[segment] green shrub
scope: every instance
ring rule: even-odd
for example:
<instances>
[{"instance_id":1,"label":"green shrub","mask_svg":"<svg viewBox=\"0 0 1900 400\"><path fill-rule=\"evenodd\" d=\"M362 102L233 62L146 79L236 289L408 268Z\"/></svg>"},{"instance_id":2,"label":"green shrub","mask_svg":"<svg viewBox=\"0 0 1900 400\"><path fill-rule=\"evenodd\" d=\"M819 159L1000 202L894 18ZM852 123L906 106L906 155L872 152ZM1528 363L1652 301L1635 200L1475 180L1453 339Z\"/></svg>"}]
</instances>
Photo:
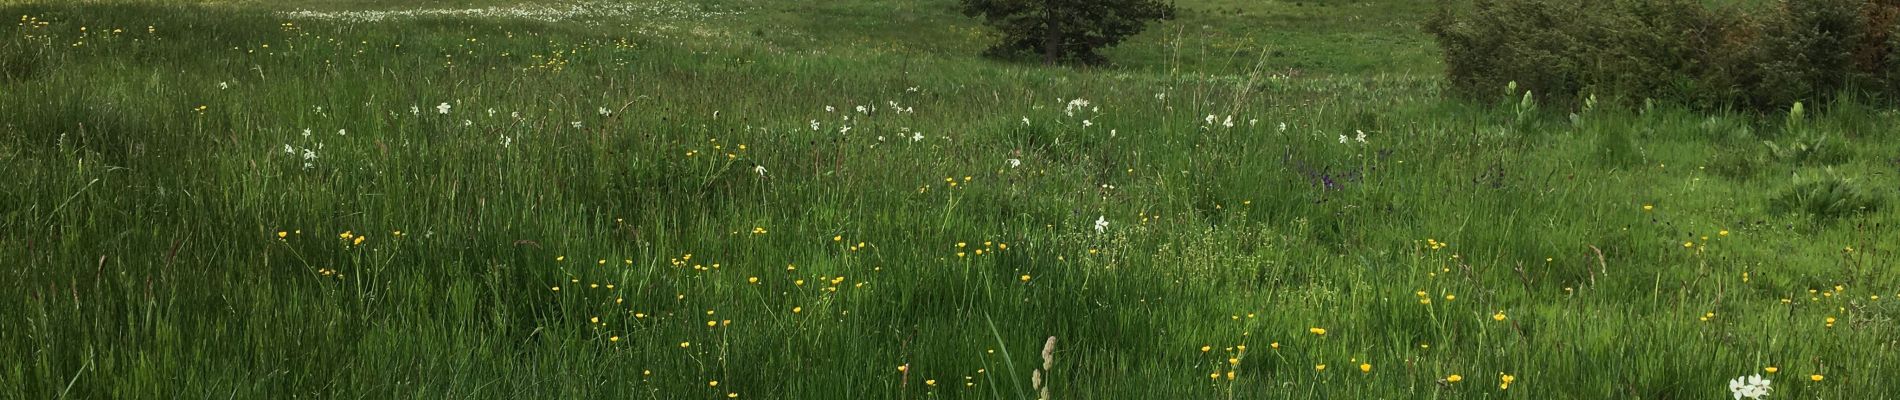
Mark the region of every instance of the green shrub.
<instances>
[{"instance_id":1,"label":"green shrub","mask_svg":"<svg viewBox=\"0 0 1900 400\"><path fill-rule=\"evenodd\" d=\"M1488 98L1509 81L1559 102L1597 93L1628 102L1644 99L1669 100L1703 108L1735 107L1754 110L1776 109L1797 101L1822 102L1842 92L1866 92L1869 98L1890 99L1900 96L1900 35L1894 35L1900 15L1900 0L1784 0L1769 8L1709 7L1696 0L1474 0L1466 8L1447 2L1425 26L1443 48L1451 91L1469 97Z\"/></svg>"},{"instance_id":2,"label":"green shrub","mask_svg":"<svg viewBox=\"0 0 1900 400\"><path fill-rule=\"evenodd\" d=\"M1821 221L1826 221L1859 213L1877 211L1883 207L1886 199L1878 194L1865 188L1856 181L1837 176L1830 172L1819 177L1808 179L1803 179L1797 176L1793 185L1769 200L1769 209L1774 212L1806 216Z\"/></svg>"},{"instance_id":3,"label":"green shrub","mask_svg":"<svg viewBox=\"0 0 1900 400\"><path fill-rule=\"evenodd\" d=\"M987 50L987 55L1002 58L1040 57L1044 63L1073 62L1092 64L1106 61L1095 50L1115 45L1145 29L1147 22L1172 18L1176 9L1173 5L1156 0L961 0L964 15L983 18L985 23L1001 33L1003 39Z\"/></svg>"}]
</instances>

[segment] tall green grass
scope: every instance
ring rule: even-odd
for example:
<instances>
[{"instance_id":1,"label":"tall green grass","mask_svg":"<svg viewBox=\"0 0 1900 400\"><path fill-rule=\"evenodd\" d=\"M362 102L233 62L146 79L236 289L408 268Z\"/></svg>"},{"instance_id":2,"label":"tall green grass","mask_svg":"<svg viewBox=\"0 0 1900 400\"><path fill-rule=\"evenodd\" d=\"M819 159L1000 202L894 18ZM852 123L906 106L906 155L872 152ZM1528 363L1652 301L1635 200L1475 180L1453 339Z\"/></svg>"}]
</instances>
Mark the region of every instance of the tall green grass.
<instances>
[{"instance_id":1,"label":"tall green grass","mask_svg":"<svg viewBox=\"0 0 1900 400\"><path fill-rule=\"evenodd\" d=\"M0 191L0 393L32 398L542 397L665 398L1035 398L1029 376L1047 337L1059 338L1048 382L1056 398L1673 398L1725 396L1729 378L1768 373L1780 398L1878 398L1897 391L1893 206L1900 174L1886 106L1839 105L1800 117L1693 112L1663 104L1633 110L1536 108L1447 101L1413 21L1361 10L1406 10L1402 4L1193 3L1200 26L1165 26L1115 54L1122 67L1083 71L990 63L973 56L981 39L934 32L954 8L913 1L916 23L859 31L803 19L883 20L876 3L698 2L704 14L546 21L447 16L362 23L286 18L272 5L40 4L0 7L0 16L27 18L0 30ZM1286 35L1310 61L1276 65L1268 47L1213 40ZM1388 41L1333 30L1342 19L1407 34Z\"/></svg>"}]
</instances>

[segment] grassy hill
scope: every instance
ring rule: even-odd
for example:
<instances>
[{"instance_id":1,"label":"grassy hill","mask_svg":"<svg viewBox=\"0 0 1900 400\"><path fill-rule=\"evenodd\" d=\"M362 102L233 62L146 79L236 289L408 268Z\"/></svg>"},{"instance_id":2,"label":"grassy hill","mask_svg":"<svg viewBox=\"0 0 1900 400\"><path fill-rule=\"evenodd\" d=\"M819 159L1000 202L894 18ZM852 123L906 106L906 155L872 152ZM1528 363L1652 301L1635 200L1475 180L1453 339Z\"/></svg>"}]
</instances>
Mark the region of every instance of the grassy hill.
<instances>
[{"instance_id":1,"label":"grassy hill","mask_svg":"<svg viewBox=\"0 0 1900 400\"><path fill-rule=\"evenodd\" d=\"M1760 373L1775 381L1775 398L1876 398L1899 391L1900 274L1894 273L1900 165L1892 107L1846 103L1793 116L1692 112L1660 102L1636 109L1549 106L1532 94L1480 103L1441 97L1435 47L1416 27L1433 5L1409 1L1179 1L1183 14L1106 53L1116 64L1083 70L979 59L989 35L946 0L548 2L304 0L182 1L1 3L0 88L0 234L0 391L32 398L924 398L1035 398L1034 373L1060 398L1700 398L1725 396L1729 378Z\"/></svg>"}]
</instances>

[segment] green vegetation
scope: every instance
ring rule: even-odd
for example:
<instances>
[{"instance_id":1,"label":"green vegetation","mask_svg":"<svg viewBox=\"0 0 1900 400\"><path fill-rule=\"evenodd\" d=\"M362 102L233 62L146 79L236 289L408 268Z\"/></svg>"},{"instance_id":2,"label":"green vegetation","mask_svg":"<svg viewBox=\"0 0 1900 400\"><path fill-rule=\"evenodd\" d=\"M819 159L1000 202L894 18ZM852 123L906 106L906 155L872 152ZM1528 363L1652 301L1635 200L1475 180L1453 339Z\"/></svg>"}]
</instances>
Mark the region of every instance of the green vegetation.
<instances>
[{"instance_id":1,"label":"green vegetation","mask_svg":"<svg viewBox=\"0 0 1900 400\"><path fill-rule=\"evenodd\" d=\"M1081 70L1000 63L977 56L993 39L951 1L708 0L613 3L292 1L8 4L0 39L0 275L0 392L27 398L1036 398L1035 373L1055 398L1726 398L1730 378L1759 373L1773 380L1773 398L1875 398L1900 391L1900 276L1894 269L1900 161L1891 108L1848 101L1764 114L1701 111L1663 101L1620 107L1495 88L1510 100L1478 104L1448 97L1438 51L1420 27L1433 5L1411 2L1180 0L1178 16L1104 53L1113 64Z\"/></svg>"},{"instance_id":2,"label":"green vegetation","mask_svg":"<svg viewBox=\"0 0 1900 400\"><path fill-rule=\"evenodd\" d=\"M1097 51L1115 45L1144 30L1150 22L1172 18L1176 8L1172 5L1154 0L960 0L966 15L980 17L1000 34L1001 40L987 49L986 54L1004 59L1018 59L1037 54L1045 64L1054 64L1060 61L1098 65L1106 61Z\"/></svg>"},{"instance_id":3,"label":"green vegetation","mask_svg":"<svg viewBox=\"0 0 1900 400\"><path fill-rule=\"evenodd\" d=\"M1710 109L1734 107L1757 111L1778 110L1796 102L1821 103L1838 97L1900 100L1900 0L1790 0L1764 4L1757 2L1712 2L1697 0L1594 1L1588 0L1474 0L1468 8L1444 6L1427 25L1445 51L1449 87L1468 98L1491 99L1506 82L1520 83L1522 88L1566 103L1598 95L1635 104L1647 99L1662 99Z\"/></svg>"}]
</instances>

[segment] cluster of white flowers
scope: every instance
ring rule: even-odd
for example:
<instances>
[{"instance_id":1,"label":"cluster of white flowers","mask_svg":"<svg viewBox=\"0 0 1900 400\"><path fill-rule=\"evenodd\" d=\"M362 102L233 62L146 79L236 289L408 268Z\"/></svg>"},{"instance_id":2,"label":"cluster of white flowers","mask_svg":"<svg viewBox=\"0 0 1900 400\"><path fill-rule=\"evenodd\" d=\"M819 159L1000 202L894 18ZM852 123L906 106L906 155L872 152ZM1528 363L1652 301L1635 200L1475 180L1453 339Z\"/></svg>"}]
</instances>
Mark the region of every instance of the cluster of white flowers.
<instances>
[{"instance_id":1,"label":"cluster of white flowers","mask_svg":"<svg viewBox=\"0 0 1900 400\"><path fill-rule=\"evenodd\" d=\"M323 149L323 145L320 141L315 147L299 147L288 144L283 144L283 151L287 154L296 157L301 156L303 169L309 169L314 168L314 163L319 157L317 151Z\"/></svg>"},{"instance_id":2,"label":"cluster of white flowers","mask_svg":"<svg viewBox=\"0 0 1900 400\"><path fill-rule=\"evenodd\" d=\"M1753 400L1768 396L1772 391L1770 380L1764 379L1758 375L1752 375L1745 377L1739 377L1735 378L1729 382L1729 387L1735 400L1739 400L1745 398Z\"/></svg>"},{"instance_id":3,"label":"cluster of white flowers","mask_svg":"<svg viewBox=\"0 0 1900 400\"><path fill-rule=\"evenodd\" d=\"M1203 129L1207 129L1217 124L1225 128L1231 128L1235 126L1234 117L1235 116L1229 115L1223 119L1215 114L1209 114L1204 119L1204 124Z\"/></svg>"},{"instance_id":4,"label":"cluster of white flowers","mask_svg":"<svg viewBox=\"0 0 1900 400\"><path fill-rule=\"evenodd\" d=\"M1363 144L1367 143L1366 137L1367 139L1366 133L1360 130L1355 130L1356 136L1350 138L1350 140L1353 140ZM1349 139L1349 137L1343 134L1339 136L1339 142L1343 144L1349 143Z\"/></svg>"},{"instance_id":5,"label":"cluster of white flowers","mask_svg":"<svg viewBox=\"0 0 1900 400\"><path fill-rule=\"evenodd\" d=\"M1067 116L1074 117L1077 110L1088 110L1092 112L1099 112L1099 107L1093 107L1090 101L1080 98L1069 100L1065 107L1064 112Z\"/></svg>"}]
</instances>

